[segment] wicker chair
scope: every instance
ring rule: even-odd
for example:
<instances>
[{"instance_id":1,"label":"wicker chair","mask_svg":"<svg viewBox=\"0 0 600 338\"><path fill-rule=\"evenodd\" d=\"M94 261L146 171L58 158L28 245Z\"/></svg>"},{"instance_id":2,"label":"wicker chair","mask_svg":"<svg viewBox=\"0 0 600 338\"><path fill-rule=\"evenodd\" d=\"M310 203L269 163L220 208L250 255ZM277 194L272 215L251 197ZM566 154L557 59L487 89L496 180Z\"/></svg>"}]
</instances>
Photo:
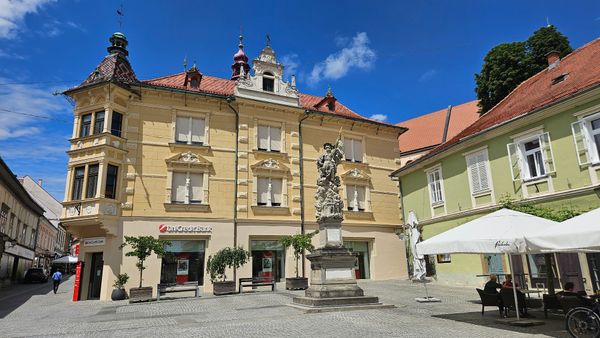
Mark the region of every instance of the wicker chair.
<instances>
[{"instance_id":1,"label":"wicker chair","mask_svg":"<svg viewBox=\"0 0 600 338\"><path fill-rule=\"evenodd\" d=\"M500 291L501 298L503 302L504 306L505 316L508 316L509 310L517 311L514 298L513 289L511 288L501 288ZM527 311L526 302L524 294L517 290L517 296L519 304L519 308L520 312L526 315Z\"/></svg>"},{"instance_id":2,"label":"wicker chair","mask_svg":"<svg viewBox=\"0 0 600 338\"><path fill-rule=\"evenodd\" d=\"M482 306L482 312L481 310L482 317L484 314L484 310L485 306L489 306L498 307L500 314L501 317L502 315L502 308L499 303L500 302L498 294L490 294L486 293L481 289L478 288L476 289L480 297Z\"/></svg>"}]
</instances>

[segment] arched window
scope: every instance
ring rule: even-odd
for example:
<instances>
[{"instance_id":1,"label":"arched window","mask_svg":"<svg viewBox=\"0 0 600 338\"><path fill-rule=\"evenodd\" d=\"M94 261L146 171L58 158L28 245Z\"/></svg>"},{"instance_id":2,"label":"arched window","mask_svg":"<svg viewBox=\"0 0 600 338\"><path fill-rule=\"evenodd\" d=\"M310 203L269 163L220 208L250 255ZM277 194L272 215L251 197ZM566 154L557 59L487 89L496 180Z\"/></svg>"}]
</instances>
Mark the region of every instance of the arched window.
<instances>
[{"instance_id":1,"label":"arched window","mask_svg":"<svg viewBox=\"0 0 600 338\"><path fill-rule=\"evenodd\" d=\"M274 92L274 77L272 73L266 72L263 75L263 90L265 91Z\"/></svg>"}]
</instances>

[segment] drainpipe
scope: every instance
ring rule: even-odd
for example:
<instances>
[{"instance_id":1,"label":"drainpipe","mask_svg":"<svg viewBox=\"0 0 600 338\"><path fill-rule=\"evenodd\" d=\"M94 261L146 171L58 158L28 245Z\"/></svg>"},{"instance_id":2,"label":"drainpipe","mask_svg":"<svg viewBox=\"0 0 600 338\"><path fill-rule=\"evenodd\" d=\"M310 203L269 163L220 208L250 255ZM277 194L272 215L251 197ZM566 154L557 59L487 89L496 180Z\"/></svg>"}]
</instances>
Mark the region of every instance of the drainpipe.
<instances>
[{"instance_id":1,"label":"drainpipe","mask_svg":"<svg viewBox=\"0 0 600 338\"><path fill-rule=\"evenodd\" d=\"M309 117L309 112L307 109L304 116L299 120L298 130L299 148L299 158L300 180L300 191L301 227L301 233L304 234L305 232L305 221L304 186L304 175L303 152L302 125L303 121ZM305 254L306 253L302 252L302 277L305 278Z\"/></svg>"},{"instance_id":2,"label":"drainpipe","mask_svg":"<svg viewBox=\"0 0 600 338\"><path fill-rule=\"evenodd\" d=\"M402 216L402 220L403 226L402 224L403 229L402 230L404 234L405 232L406 219L405 206L404 208L403 196L402 181L398 178L396 178L398 182L399 186L400 198L400 203L402 211L401 210ZM407 245L407 243L406 239L404 240L405 248L405 253L407 266L407 270L408 278L412 275L411 271L410 258L410 245ZM405 239L406 237L406 233L405 235Z\"/></svg>"},{"instance_id":3,"label":"drainpipe","mask_svg":"<svg viewBox=\"0 0 600 338\"><path fill-rule=\"evenodd\" d=\"M239 161L238 157L239 149L239 113L230 103L236 99L233 96L227 97L227 103L230 109L234 112L235 116L235 140L236 138L234 156L235 154L234 163L234 195L233 214L234 236L233 243L234 241L234 247L237 246L237 226L238 224L237 219L238 211L237 213L238 189L238 171ZM234 269L233 274L233 280L236 281L236 269Z\"/></svg>"}]
</instances>

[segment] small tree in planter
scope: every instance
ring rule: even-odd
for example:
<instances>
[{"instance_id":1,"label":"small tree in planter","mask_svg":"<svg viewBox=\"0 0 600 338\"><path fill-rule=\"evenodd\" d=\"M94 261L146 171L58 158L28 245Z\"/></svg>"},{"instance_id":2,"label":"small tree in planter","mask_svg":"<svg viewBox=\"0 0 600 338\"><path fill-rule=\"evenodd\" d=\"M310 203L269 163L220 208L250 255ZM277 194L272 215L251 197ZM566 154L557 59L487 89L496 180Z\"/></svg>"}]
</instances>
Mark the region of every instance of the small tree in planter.
<instances>
[{"instance_id":1,"label":"small tree in planter","mask_svg":"<svg viewBox=\"0 0 600 338\"><path fill-rule=\"evenodd\" d=\"M310 233L292 235L283 237L280 242L286 249L291 246L293 248L293 252L296 262L295 270L296 274L296 278L286 278L286 289L291 290L303 290L308 288L308 279L304 277L299 277L299 261L304 251L311 251L315 248L312 244L312 237L318 233L318 229L317 231Z\"/></svg>"},{"instance_id":2,"label":"small tree in planter","mask_svg":"<svg viewBox=\"0 0 600 338\"><path fill-rule=\"evenodd\" d=\"M227 268L237 269L247 263L250 257L250 253L241 247L227 247L220 250L216 253L208 258L206 269L207 273L209 273L213 287L213 293L216 295L230 294L235 293L235 281L227 281L225 272Z\"/></svg>"},{"instance_id":3,"label":"small tree in planter","mask_svg":"<svg viewBox=\"0 0 600 338\"><path fill-rule=\"evenodd\" d=\"M139 288L130 288L130 302L148 301L152 299L152 287L142 287L144 264L145 260L153 253L156 253L159 257L165 254L164 246L170 244L170 242L154 238L153 236L141 236L135 237L129 236L125 236L125 242L119 247L122 248L130 244L132 250L125 255L138 258L136 265L140 273Z\"/></svg>"},{"instance_id":4,"label":"small tree in planter","mask_svg":"<svg viewBox=\"0 0 600 338\"><path fill-rule=\"evenodd\" d=\"M125 273L121 273L117 275L113 285L114 288L111 295L111 299L114 301L119 300L123 300L127 298L127 294L124 288L124 286L127 282L129 280L129 276Z\"/></svg>"}]
</instances>

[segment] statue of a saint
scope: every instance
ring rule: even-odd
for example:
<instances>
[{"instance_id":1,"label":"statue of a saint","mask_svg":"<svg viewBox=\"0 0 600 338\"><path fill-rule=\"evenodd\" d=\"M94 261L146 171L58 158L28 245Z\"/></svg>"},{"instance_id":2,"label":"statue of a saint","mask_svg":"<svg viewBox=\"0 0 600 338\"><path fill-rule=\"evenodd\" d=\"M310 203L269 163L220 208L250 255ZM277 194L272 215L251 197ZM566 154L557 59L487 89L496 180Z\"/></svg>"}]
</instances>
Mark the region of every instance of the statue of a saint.
<instances>
[{"instance_id":1,"label":"statue of a saint","mask_svg":"<svg viewBox=\"0 0 600 338\"><path fill-rule=\"evenodd\" d=\"M318 158L316 163L319 174L317 181L317 191L315 195L316 202L315 203L317 221L321 223L330 222L340 222L344 219L342 213L343 207L343 203L339 194L340 179L337 175L337 165L341 162L344 157L344 148L340 133L335 144L325 143L324 148L325 152Z\"/></svg>"}]
</instances>

